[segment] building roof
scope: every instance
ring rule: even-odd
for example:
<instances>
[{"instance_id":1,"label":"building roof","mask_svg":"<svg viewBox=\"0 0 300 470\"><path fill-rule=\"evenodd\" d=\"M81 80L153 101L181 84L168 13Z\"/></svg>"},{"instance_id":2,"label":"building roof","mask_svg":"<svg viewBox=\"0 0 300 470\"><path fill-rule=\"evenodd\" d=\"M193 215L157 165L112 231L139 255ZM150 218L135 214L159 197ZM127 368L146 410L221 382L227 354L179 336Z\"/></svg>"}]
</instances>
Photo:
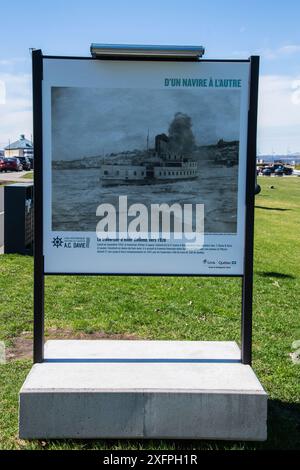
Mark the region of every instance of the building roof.
<instances>
[{"instance_id":1,"label":"building roof","mask_svg":"<svg viewBox=\"0 0 300 470\"><path fill-rule=\"evenodd\" d=\"M5 147L5 150L28 149L32 149L33 147L33 146L30 140L26 139L24 134L20 134L20 139L12 143Z\"/></svg>"}]
</instances>

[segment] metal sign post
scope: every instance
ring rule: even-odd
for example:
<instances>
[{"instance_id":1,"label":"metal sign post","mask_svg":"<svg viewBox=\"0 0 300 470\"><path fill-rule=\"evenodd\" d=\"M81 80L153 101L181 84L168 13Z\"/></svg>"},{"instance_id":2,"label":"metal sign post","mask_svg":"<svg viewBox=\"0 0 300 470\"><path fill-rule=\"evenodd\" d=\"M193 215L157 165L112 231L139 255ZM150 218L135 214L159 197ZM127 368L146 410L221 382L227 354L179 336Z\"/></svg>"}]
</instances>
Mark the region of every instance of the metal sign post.
<instances>
[{"instance_id":1,"label":"metal sign post","mask_svg":"<svg viewBox=\"0 0 300 470\"><path fill-rule=\"evenodd\" d=\"M32 55L33 94L33 124L35 157L34 180L34 328L33 351L33 357L34 363L41 363L44 359L44 268L43 245L43 154L42 115L42 90L43 68L43 58L41 50L33 50Z\"/></svg>"},{"instance_id":2,"label":"metal sign post","mask_svg":"<svg viewBox=\"0 0 300 470\"><path fill-rule=\"evenodd\" d=\"M256 181L256 156L257 120L258 87L259 71L259 56L252 56L250 59L251 63L250 76L250 96L249 101L248 124L247 157L246 199L246 219L245 242L244 269L244 274L242 280L242 307L241 330L241 343L242 363L251 365L252 361L252 313L253 291L253 274L254 220L254 212Z\"/></svg>"}]
</instances>

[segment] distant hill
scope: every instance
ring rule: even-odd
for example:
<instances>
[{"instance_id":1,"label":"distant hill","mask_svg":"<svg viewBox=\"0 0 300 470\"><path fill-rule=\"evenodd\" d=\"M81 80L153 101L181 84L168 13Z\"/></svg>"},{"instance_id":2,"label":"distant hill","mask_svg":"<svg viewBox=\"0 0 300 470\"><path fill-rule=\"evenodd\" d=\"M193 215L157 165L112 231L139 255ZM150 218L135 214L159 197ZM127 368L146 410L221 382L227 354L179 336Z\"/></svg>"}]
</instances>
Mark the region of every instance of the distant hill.
<instances>
[{"instance_id":1,"label":"distant hill","mask_svg":"<svg viewBox=\"0 0 300 470\"><path fill-rule=\"evenodd\" d=\"M52 169L83 169L100 168L103 163L125 163L127 160L129 164L133 162L138 164L146 158L154 154L155 150L150 148L148 153L146 150L140 150L126 151L117 153L113 153L103 156L91 156L73 160L52 160ZM217 164L238 164L239 141L231 141L227 142L222 139L215 144L204 146L196 146L191 155L200 162L203 160L209 160Z\"/></svg>"}]
</instances>

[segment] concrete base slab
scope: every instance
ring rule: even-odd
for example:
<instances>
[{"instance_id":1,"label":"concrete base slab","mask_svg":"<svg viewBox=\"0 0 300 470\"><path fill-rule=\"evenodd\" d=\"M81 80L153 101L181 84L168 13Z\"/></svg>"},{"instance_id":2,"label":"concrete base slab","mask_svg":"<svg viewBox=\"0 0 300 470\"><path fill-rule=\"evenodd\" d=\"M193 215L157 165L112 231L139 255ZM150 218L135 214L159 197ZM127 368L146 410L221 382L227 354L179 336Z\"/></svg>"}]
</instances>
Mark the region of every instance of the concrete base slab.
<instances>
[{"instance_id":1,"label":"concrete base slab","mask_svg":"<svg viewBox=\"0 0 300 470\"><path fill-rule=\"evenodd\" d=\"M59 340L47 342L45 346L45 362L33 366L20 392L20 437L24 439L71 438L162 438L185 439L255 440L266 440L267 396L251 367L240 364L240 351L235 342L135 341L109 341Z\"/></svg>"}]
</instances>

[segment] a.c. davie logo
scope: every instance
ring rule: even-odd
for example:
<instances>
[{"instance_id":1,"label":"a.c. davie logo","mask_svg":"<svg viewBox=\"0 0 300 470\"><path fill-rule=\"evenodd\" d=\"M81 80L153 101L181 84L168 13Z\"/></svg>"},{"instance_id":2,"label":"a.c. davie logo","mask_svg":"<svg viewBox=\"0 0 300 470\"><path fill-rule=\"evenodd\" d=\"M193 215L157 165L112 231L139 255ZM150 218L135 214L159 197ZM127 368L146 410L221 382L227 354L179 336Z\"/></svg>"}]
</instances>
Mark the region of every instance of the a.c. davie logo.
<instances>
[{"instance_id":1,"label":"a.c. davie logo","mask_svg":"<svg viewBox=\"0 0 300 470\"><path fill-rule=\"evenodd\" d=\"M62 238L57 236L58 237L53 237L52 241L53 247L54 247L58 248L63 246L63 240Z\"/></svg>"},{"instance_id":2,"label":"a.c. davie logo","mask_svg":"<svg viewBox=\"0 0 300 470\"><path fill-rule=\"evenodd\" d=\"M103 203L98 206L95 215L101 219L97 224L96 229L97 238L103 240L110 239L108 240L126 239L137 240L143 238L147 238L152 240L163 238L167 240L179 240L185 244L186 249L199 250L203 248L204 238L204 204L185 204L174 203L171 205L165 203L159 204L151 204L149 209L145 204L137 203L128 206L127 196L119 196L118 207L110 203Z\"/></svg>"},{"instance_id":3,"label":"a.c. davie logo","mask_svg":"<svg viewBox=\"0 0 300 470\"><path fill-rule=\"evenodd\" d=\"M89 248L90 244L90 237L68 237L70 236L65 237L55 236L57 237L53 237L52 242L53 247L60 248L77 248L75 249L82 248Z\"/></svg>"}]
</instances>

